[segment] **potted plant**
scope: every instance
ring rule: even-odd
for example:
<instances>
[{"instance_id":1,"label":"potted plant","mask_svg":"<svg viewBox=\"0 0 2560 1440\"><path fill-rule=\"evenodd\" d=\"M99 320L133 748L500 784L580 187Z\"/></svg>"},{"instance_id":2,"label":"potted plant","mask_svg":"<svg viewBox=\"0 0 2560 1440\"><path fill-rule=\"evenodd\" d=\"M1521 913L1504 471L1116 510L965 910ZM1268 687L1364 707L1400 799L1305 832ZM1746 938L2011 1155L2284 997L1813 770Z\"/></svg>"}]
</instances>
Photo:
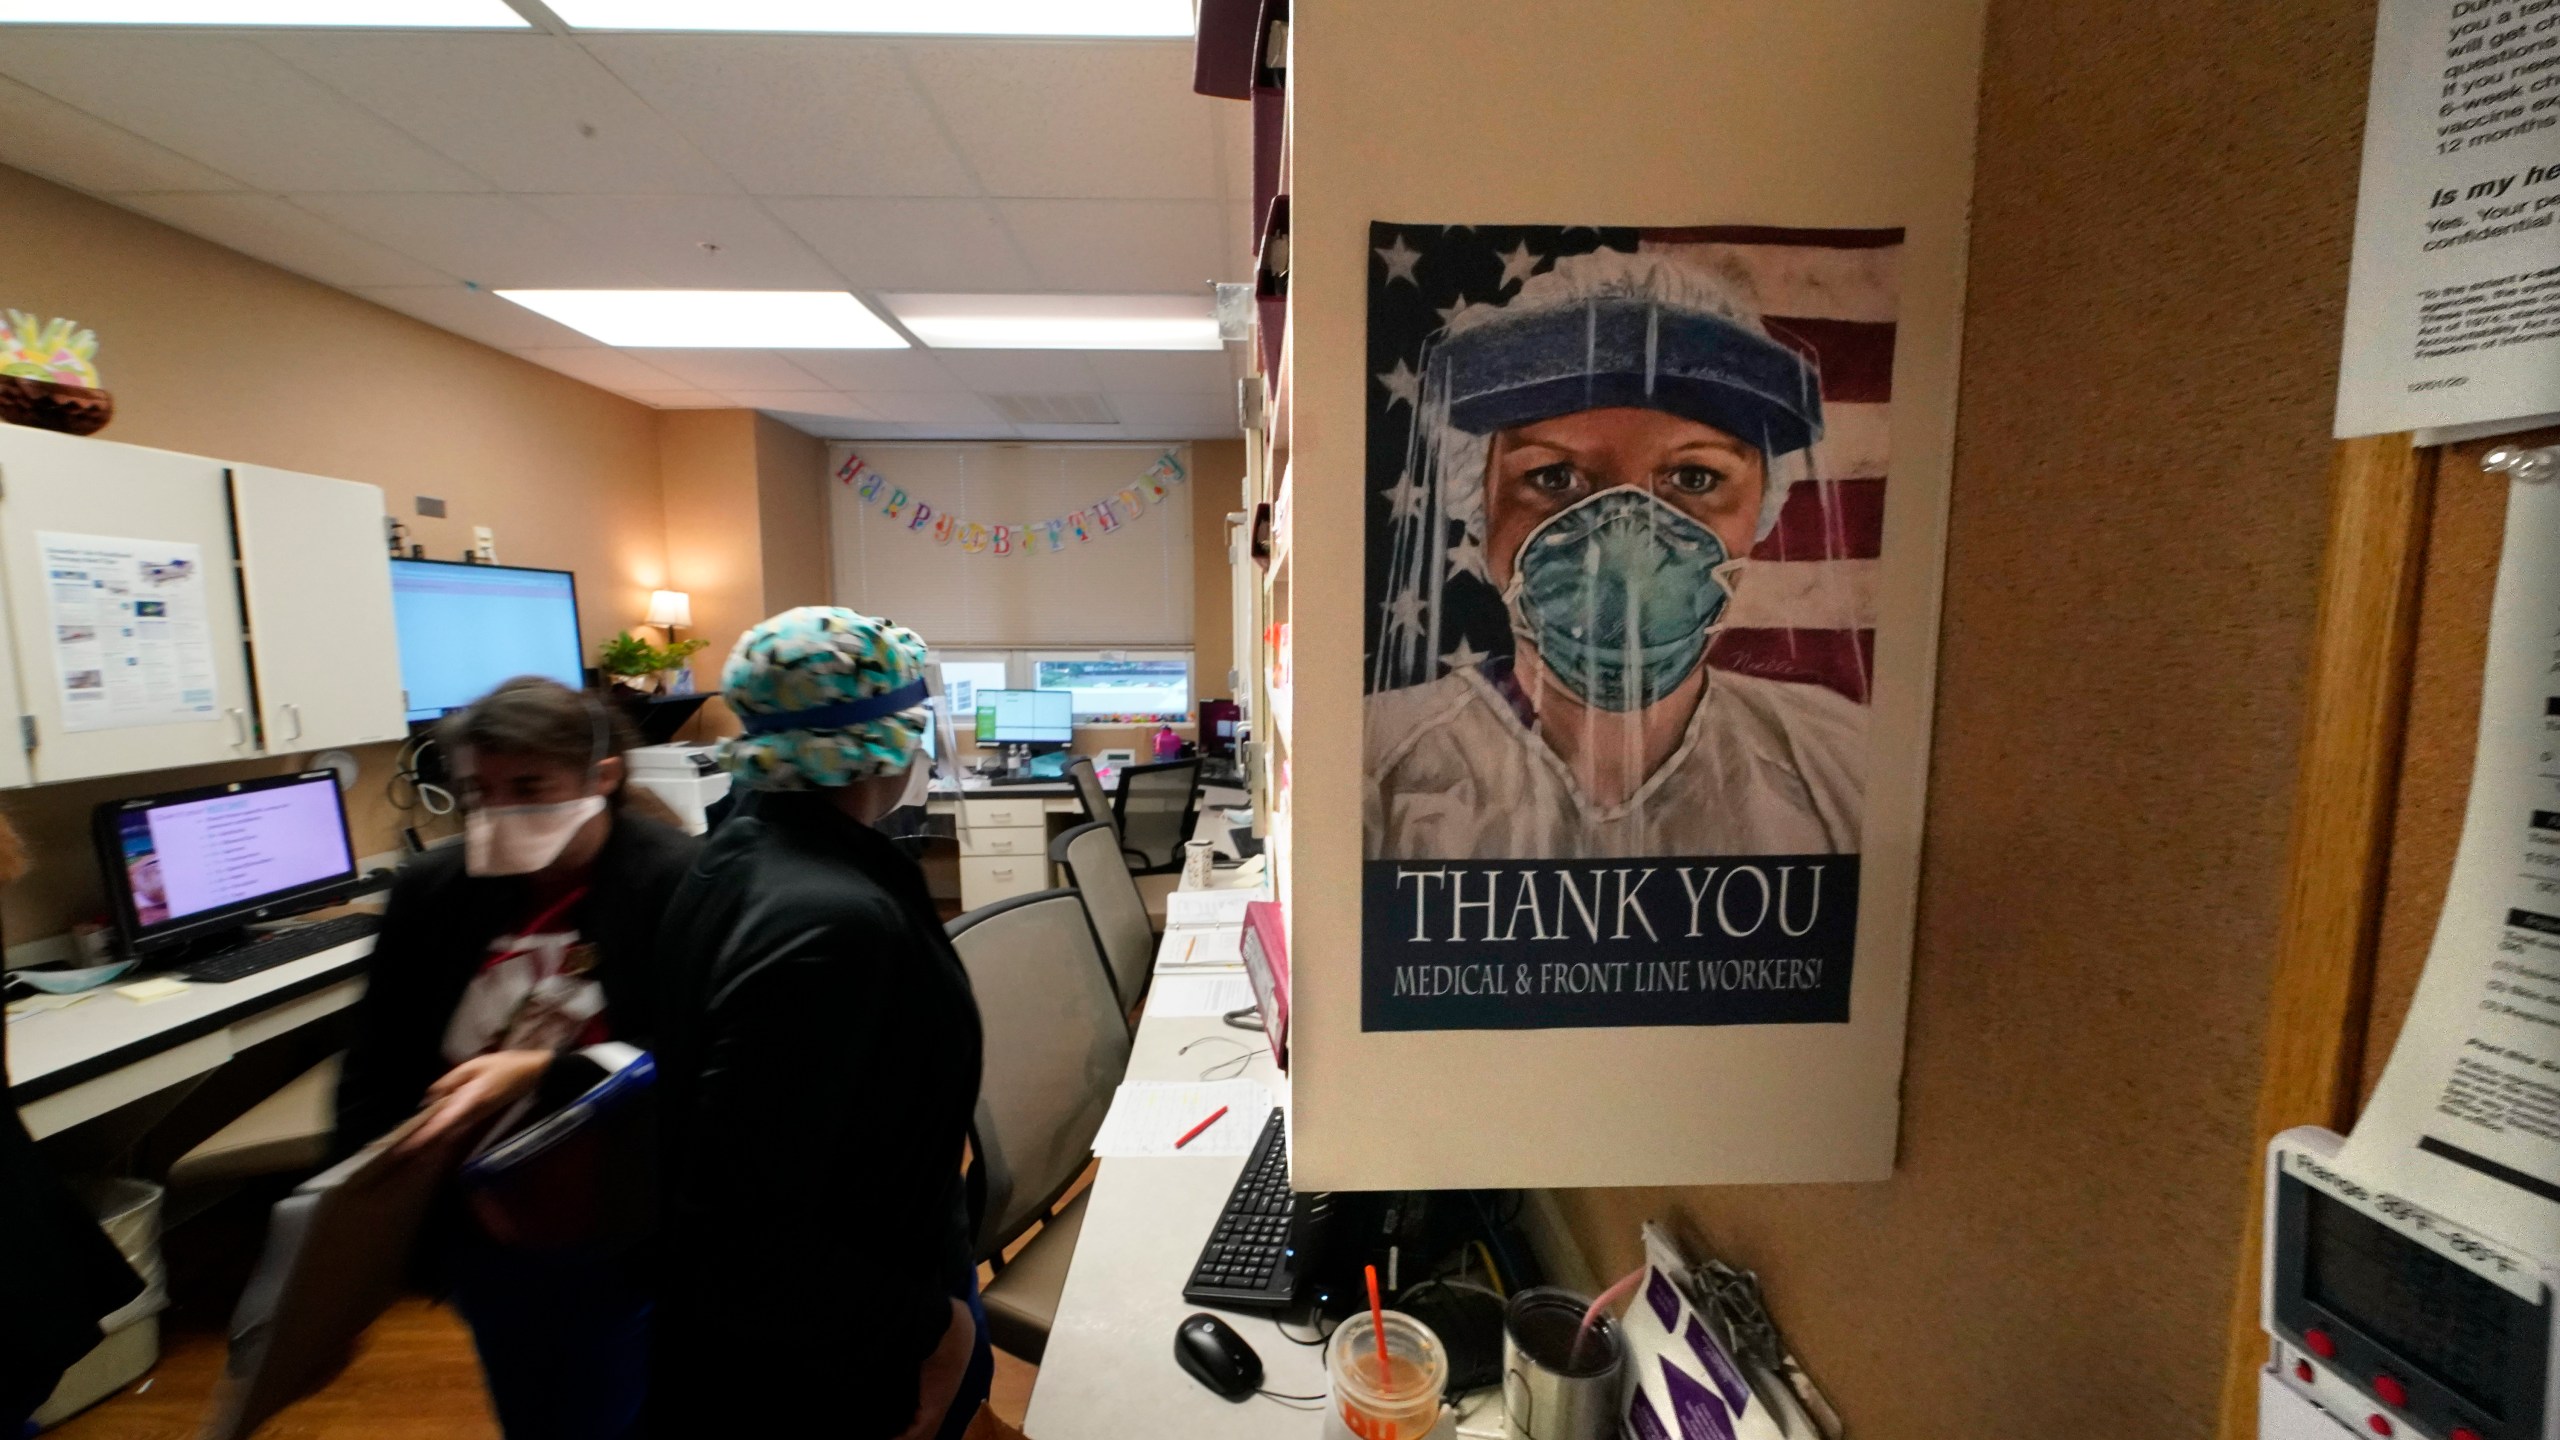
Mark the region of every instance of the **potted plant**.
<instances>
[{"instance_id":1,"label":"potted plant","mask_svg":"<svg viewBox=\"0 0 2560 1440\"><path fill-rule=\"evenodd\" d=\"M661 653L657 647L625 629L599 648L598 667L617 688L644 695L650 693L658 673L666 667L659 658Z\"/></svg>"},{"instance_id":2,"label":"potted plant","mask_svg":"<svg viewBox=\"0 0 2560 1440\"><path fill-rule=\"evenodd\" d=\"M699 637L673 641L665 647L657 647L654 654L658 664L659 694L674 695L693 693L693 679L688 663L690 657L707 647L708 641Z\"/></svg>"}]
</instances>

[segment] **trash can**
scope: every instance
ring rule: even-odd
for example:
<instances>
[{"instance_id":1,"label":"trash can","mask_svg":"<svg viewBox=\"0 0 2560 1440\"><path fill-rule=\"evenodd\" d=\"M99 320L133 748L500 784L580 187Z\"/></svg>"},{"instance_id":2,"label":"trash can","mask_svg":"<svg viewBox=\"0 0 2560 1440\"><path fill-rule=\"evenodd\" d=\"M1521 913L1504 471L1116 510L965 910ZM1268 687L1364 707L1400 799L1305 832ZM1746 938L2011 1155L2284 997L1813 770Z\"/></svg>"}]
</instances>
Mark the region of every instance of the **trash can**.
<instances>
[{"instance_id":1,"label":"trash can","mask_svg":"<svg viewBox=\"0 0 2560 1440\"><path fill-rule=\"evenodd\" d=\"M142 1295L99 1321L103 1340L65 1372L55 1389L31 1419L41 1428L56 1425L140 1378L157 1362L159 1343L159 1313L167 1307L166 1272L159 1240L163 1187L117 1177L78 1187L114 1244L145 1282Z\"/></svg>"}]
</instances>

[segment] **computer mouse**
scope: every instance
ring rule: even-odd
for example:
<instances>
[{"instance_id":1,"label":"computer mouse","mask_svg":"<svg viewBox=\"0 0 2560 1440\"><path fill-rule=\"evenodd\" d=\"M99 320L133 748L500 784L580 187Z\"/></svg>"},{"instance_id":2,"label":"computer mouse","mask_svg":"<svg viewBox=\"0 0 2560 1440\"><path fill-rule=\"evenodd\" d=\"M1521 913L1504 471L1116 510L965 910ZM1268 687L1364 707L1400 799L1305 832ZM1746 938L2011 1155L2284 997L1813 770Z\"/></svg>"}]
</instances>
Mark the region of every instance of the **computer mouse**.
<instances>
[{"instance_id":1,"label":"computer mouse","mask_svg":"<svg viewBox=\"0 0 2560 1440\"><path fill-rule=\"evenodd\" d=\"M1210 1390L1230 1401L1241 1402L1257 1392L1265 1375L1258 1353L1223 1319L1206 1313L1194 1313L1177 1328L1174 1346L1175 1357L1182 1368Z\"/></svg>"}]
</instances>

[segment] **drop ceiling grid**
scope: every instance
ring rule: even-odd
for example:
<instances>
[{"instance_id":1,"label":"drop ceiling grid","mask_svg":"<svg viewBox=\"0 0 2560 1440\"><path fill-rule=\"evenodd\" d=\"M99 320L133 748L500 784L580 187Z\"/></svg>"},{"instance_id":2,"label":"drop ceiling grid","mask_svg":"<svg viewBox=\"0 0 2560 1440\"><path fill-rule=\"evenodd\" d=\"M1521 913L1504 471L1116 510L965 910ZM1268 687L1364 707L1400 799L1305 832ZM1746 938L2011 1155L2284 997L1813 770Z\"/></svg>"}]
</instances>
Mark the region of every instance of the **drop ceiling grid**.
<instances>
[{"instance_id":1,"label":"drop ceiling grid","mask_svg":"<svg viewBox=\"0 0 2560 1440\"><path fill-rule=\"evenodd\" d=\"M1166 357L1050 352L930 352L887 381L860 373L873 358L809 351L623 355L462 285L670 285L881 290L1059 290L1179 293L1247 266L1233 215L1247 179L1235 117L1187 91L1188 47L1178 42L938 42L807 37L265 34L250 38L52 32L13 38L0 63L0 121L58 144L0 141L0 157L68 183L435 324L654 404L738 402L844 426L1007 428L977 393L1103 393L1122 417L1232 414L1231 360L1130 374Z\"/></svg>"}]
</instances>

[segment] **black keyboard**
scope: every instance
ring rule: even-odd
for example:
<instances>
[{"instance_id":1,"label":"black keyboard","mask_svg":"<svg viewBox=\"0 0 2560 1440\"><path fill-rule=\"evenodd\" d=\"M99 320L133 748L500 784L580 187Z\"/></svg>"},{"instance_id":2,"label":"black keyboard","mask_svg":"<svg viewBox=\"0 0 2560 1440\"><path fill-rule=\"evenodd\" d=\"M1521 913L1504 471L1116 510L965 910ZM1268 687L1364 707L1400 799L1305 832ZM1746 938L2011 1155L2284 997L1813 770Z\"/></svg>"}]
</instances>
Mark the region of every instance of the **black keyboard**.
<instances>
[{"instance_id":1,"label":"black keyboard","mask_svg":"<svg viewBox=\"0 0 2560 1440\"><path fill-rule=\"evenodd\" d=\"M1065 775L1047 775L1019 774L1015 775L1002 775L990 778L988 784L994 787L1005 787L1035 785L1062 786L1069 783Z\"/></svg>"},{"instance_id":2,"label":"black keyboard","mask_svg":"<svg viewBox=\"0 0 2560 1440\"><path fill-rule=\"evenodd\" d=\"M196 983L225 983L243 979L279 965L315 954L378 933L382 917L372 913L354 913L283 930L184 966L174 973Z\"/></svg>"},{"instance_id":3,"label":"black keyboard","mask_svg":"<svg viewBox=\"0 0 2560 1440\"><path fill-rule=\"evenodd\" d=\"M1301 1257L1308 1227L1298 1195L1290 1189L1283 1111L1273 1108L1182 1293L1186 1303L1238 1310L1281 1311L1298 1305L1307 1264Z\"/></svg>"}]
</instances>

